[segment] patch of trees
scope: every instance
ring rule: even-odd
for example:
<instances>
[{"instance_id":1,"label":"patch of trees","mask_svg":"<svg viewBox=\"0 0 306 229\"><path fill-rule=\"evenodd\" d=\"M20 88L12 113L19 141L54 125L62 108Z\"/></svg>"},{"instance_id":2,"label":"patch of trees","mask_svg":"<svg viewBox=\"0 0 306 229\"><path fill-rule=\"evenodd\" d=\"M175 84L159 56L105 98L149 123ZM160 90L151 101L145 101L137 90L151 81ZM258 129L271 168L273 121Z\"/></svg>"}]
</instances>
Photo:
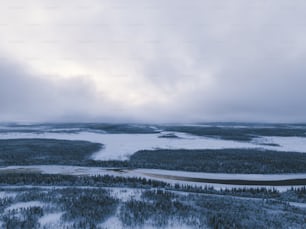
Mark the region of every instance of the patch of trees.
<instances>
[{"instance_id":1,"label":"patch of trees","mask_svg":"<svg viewBox=\"0 0 306 229\"><path fill-rule=\"evenodd\" d=\"M130 156L129 160L123 161L112 160L110 161L100 161L88 160L78 164L78 165L89 166L127 168L127 169L140 168L147 168L158 169L175 170L201 172L228 173L260 173L264 174L277 173L306 173L306 154L297 152L284 152L268 150L254 149L220 149L212 150L208 149L198 150L188 150L180 149L176 150L168 149L159 149L157 150L142 150L137 152Z\"/></svg>"},{"instance_id":2,"label":"patch of trees","mask_svg":"<svg viewBox=\"0 0 306 229\"><path fill-rule=\"evenodd\" d=\"M115 214L119 200L111 197L110 192L102 189L84 189L86 190L70 188L68 189L64 189L60 191L61 196L59 202L57 203L61 206L61 210L66 212L62 215L62 220L67 221L73 221L77 225L83 224L84 225L95 225L99 223L103 222L109 217Z\"/></svg>"},{"instance_id":3,"label":"patch of trees","mask_svg":"<svg viewBox=\"0 0 306 229\"><path fill-rule=\"evenodd\" d=\"M199 150L173 150L161 149L159 150L145 150L139 151L132 155L127 163L132 167L145 168L165 169L170 170L179 170L201 172L230 173L261 173L265 174L270 173L301 173L306 172L306 154L294 152L282 152L266 150L250 149L239 149Z\"/></svg>"},{"instance_id":4,"label":"patch of trees","mask_svg":"<svg viewBox=\"0 0 306 229\"><path fill-rule=\"evenodd\" d=\"M101 149L102 145L98 143L94 143L86 141L73 141L67 140L45 139L10 139L6 140L0 140L0 165L6 166L9 165L22 165L45 164L78 164L85 160L89 160L90 156L95 152Z\"/></svg>"},{"instance_id":5,"label":"patch of trees","mask_svg":"<svg viewBox=\"0 0 306 229\"><path fill-rule=\"evenodd\" d=\"M166 133L168 134L163 134L157 137L160 138L164 138L175 139L179 139L181 138L176 135L177 134L171 133Z\"/></svg>"},{"instance_id":6,"label":"patch of trees","mask_svg":"<svg viewBox=\"0 0 306 229\"><path fill-rule=\"evenodd\" d=\"M167 226L169 219L176 221L180 220L192 214L192 207L178 200L173 199L172 193L167 192L158 190L160 191L150 191L149 193L145 192L143 193L144 200L136 200L132 199L128 201L123 204L120 210L120 219L125 226L134 227L139 225L143 226L145 223L149 222L155 227L159 228Z\"/></svg>"},{"instance_id":7,"label":"patch of trees","mask_svg":"<svg viewBox=\"0 0 306 229\"><path fill-rule=\"evenodd\" d=\"M13 198L9 197L4 197L6 198L0 198L0 212L4 211L4 209L8 206L13 203Z\"/></svg>"},{"instance_id":8,"label":"patch of trees","mask_svg":"<svg viewBox=\"0 0 306 229\"><path fill-rule=\"evenodd\" d=\"M9 210L2 215L1 219L3 223L2 227L9 229L13 229L18 228L23 229L34 228L32 229L39 228L40 226L38 221L38 219L44 215L43 210L41 207L33 206L32 207L22 208Z\"/></svg>"},{"instance_id":9,"label":"patch of trees","mask_svg":"<svg viewBox=\"0 0 306 229\"><path fill-rule=\"evenodd\" d=\"M246 127L242 127L222 126L224 127L216 126L165 126L164 130L168 131L181 132L187 133L199 136L211 137L218 138L226 140L245 141L250 141L257 137L264 136L271 136L290 137L294 136L305 137L306 135L306 127L301 128L299 125L298 127L292 126L288 126L276 125L272 127L262 127L254 126Z\"/></svg>"}]
</instances>

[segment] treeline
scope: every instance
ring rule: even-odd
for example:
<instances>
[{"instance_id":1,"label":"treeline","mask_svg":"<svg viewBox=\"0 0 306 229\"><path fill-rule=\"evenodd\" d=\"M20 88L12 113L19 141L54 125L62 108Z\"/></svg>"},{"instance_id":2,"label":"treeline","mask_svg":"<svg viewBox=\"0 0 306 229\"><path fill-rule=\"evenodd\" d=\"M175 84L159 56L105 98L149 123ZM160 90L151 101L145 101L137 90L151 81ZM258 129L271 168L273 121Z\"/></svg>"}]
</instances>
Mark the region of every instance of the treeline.
<instances>
[{"instance_id":1,"label":"treeline","mask_svg":"<svg viewBox=\"0 0 306 229\"><path fill-rule=\"evenodd\" d=\"M306 172L306 154L294 152L283 152L267 150L249 149L241 149L195 150L171 150L161 149L159 150L145 150L139 151L132 155L127 163L129 167L144 168L166 169L169 170L179 170L199 172L228 173L258 173L262 174L277 173L301 173Z\"/></svg>"},{"instance_id":2,"label":"treeline","mask_svg":"<svg viewBox=\"0 0 306 229\"><path fill-rule=\"evenodd\" d=\"M183 132L199 136L211 137L218 138L226 140L245 141L250 141L257 137L266 136L271 136L290 137L297 136L302 137L306 137L306 129L303 125L303 128L299 127L291 126L276 125L272 127L257 127L259 126L242 127L222 126L224 127L216 126L162 126L165 131Z\"/></svg>"},{"instance_id":3,"label":"treeline","mask_svg":"<svg viewBox=\"0 0 306 229\"><path fill-rule=\"evenodd\" d=\"M78 133L82 131L95 131L111 133L123 133L138 134L142 134L159 133L159 131L151 125L141 124L142 125L126 124L121 124L99 123L43 123L39 124L32 124L28 125L18 124L7 124L2 126L5 127L0 129L0 133L13 133L17 132L26 133L34 133L38 134L49 133Z\"/></svg>"},{"instance_id":4,"label":"treeline","mask_svg":"<svg viewBox=\"0 0 306 229\"><path fill-rule=\"evenodd\" d=\"M194 216L193 206L185 203L180 200L176 200L167 192L160 191L160 193L150 193L150 198L146 198L139 200L132 199L128 201L121 206L120 213L120 219L125 226L131 227L135 227L144 225L148 222L157 228L161 228L167 226L170 220L179 222L179 221L183 222L186 221L190 224L188 219L190 216ZM207 223L201 223L202 227ZM148 197L149 193L145 195Z\"/></svg>"},{"instance_id":5,"label":"treeline","mask_svg":"<svg viewBox=\"0 0 306 229\"><path fill-rule=\"evenodd\" d=\"M256 173L261 174L286 173L306 173L306 153L290 152L285 152L269 150L253 149L211 149L195 150L173 149L158 149L156 150L142 150L137 152L130 156L129 160L123 161L118 161L114 160L110 161L99 161L89 160L77 163L78 165L86 166L109 167L126 168L130 169L137 168L145 168L158 169L175 170L199 172L224 173L243 173L252 174Z\"/></svg>"},{"instance_id":6,"label":"treeline","mask_svg":"<svg viewBox=\"0 0 306 229\"><path fill-rule=\"evenodd\" d=\"M67 164L69 165L81 163L85 160L89 160L91 155L95 152L101 149L103 145L86 141L57 140L55 139L8 139L6 140L0 140L0 165L4 166L11 165L22 165L45 164Z\"/></svg>"},{"instance_id":7,"label":"treeline","mask_svg":"<svg viewBox=\"0 0 306 229\"><path fill-rule=\"evenodd\" d=\"M152 180L144 178L112 176L108 175L100 176L101 175L93 176L76 176L72 175L52 174L28 173L30 174L18 173L9 173L7 174L0 174L0 185L17 185L21 186L26 185L64 186L81 186L104 187L125 187L150 188L162 188L171 187L171 185L167 183L159 181Z\"/></svg>"},{"instance_id":8,"label":"treeline","mask_svg":"<svg viewBox=\"0 0 306 229\"><path fill-rule=\"evenodd\" d=\"M268 150L254 149L211 149L195 150L173 149L158 149L156 150L142 150L137 152L130 156L129 160L123 161L114 160L108 161L98 161L92 160L80 161L75 165L84 166L109 167L116 168L124 168L128 169L143 168L174 170L200 172L225 173L243 173L252 174L257 173L261 174L282 173L306 173L306 153L290 152L285 152Z\"/></svg>"},{"instance_id":9,"label":"treeline","mask_svg":"<svg viewBox=\"0 0 306 229\"><path fill-rule=\"evenodd\" d=\"M95 225L99 223L103 222L109 217L115 214L119 200L111 196L109 191L102 189L87 189L83 190L79 189L70 188L68 189L64 189L58 192L61 194L60 199L61 200L56 203L61 206L61 210L65 212L62 217L62 221L70 221L74 222L74 225L78 227L82 225Z\"/></svg>"}]
</instances>

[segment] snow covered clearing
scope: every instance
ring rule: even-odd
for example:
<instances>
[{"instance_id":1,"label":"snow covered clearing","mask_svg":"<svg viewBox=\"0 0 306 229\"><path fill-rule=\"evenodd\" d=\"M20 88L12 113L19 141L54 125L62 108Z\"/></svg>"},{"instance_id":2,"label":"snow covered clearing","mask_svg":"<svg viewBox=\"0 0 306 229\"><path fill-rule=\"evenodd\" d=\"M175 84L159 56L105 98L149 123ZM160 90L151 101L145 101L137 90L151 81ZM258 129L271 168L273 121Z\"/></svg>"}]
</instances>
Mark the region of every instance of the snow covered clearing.
<instances>
[{"instance_id":1,"label":"snow covered clearing","mask_svg":"<svg viewBox=\"0 0 306 229\"><path fill-rule=\"evenodd\" d=\"M39 219L39 222L41 226L52 228L59 227L60 225L60 219L63 214L63 212L60 212L56 213L50 213L45 215Z\"/></svg>"}]
</instances>

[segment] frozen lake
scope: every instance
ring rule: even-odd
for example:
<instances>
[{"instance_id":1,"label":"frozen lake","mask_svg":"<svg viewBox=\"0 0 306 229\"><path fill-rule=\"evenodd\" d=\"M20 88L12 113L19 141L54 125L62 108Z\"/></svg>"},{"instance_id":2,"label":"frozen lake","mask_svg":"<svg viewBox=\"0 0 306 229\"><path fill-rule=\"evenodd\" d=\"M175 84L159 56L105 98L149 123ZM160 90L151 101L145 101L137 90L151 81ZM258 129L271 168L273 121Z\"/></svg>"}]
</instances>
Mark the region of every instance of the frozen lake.
<instances>
[{"instance_id":1,"label":"frozen lake","mask_svg":"<svg viewBox=\"0 0 306 229\"><path fill-rule=\"evenodd\" d=\"M165 149L213 149L236 148L259 148L280 151L285 151L306 152L306 138L300 137L268 137L258 138L251 142L243 142L203 137L186 134L185 133L171 132L171 134L175 134L178 138L160 138L161 135L170 134L168 132L149 134L116 134L93 132L85 132L73 133L25 133L21 132L7 133L0 133L0 139L34 138L45 138L71 140L84 140L103 144L104 148L92 155L92 158L96 160L124 160L134 153L140 150ZM261 145L264 144L277 144L280 146Z\"/></svg>"}]
</instances>

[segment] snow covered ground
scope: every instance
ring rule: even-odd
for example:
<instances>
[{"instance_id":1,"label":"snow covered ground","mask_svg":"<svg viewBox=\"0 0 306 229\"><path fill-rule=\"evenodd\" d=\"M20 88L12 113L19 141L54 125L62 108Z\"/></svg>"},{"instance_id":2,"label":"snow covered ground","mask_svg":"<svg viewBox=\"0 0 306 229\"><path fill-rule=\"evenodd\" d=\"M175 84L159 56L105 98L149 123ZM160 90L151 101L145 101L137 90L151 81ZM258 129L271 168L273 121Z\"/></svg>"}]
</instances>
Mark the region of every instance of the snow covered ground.
<instances>
[{"instance_id":1,"label":"snow covered ground","mask_svg":"<svg viewBox=\"0 0 306 229\"><path fill-rule=\"evenodd\" d=\"M114 217L110 217L107 221L100 225L102 227L100 228L115 229L124 229L128 227L124 226L117 216L112 216ZM181 224L178 222L174 220L170 220L172 221L168 222L168 225L164 227L161 228L166 229L178 229L176 228L185 229L190 229L194 228L185 224ZM151 225L146 224L141 227L136 227L136 229L156 229L159 227L155 226L155 227ZM202 226L204 226L203 224Z\"/></svg>"},{"instance_id":2,"label":"snow covered ground","mask_svg":"<svg viewBox=\"0 0 306 229\"><path fill-rule=\"evenodd\" d=\"M60 228L61 224L60 221L61 217L63 214L63 212L58 212L56 213L50 213L45 215L39 219L39 222L42 227L51 228Z\"/></svg>"},{"instance_id":3,"label":"snow covered ground","mask_svg":"<svg viewBox=\"0 0 306 229\"><path fill-rule=\"evenodd\" d=\"M114 134L91 132L69 133L15 133L0 133L0 139L34 138L45 138L71 140L84 140L104 144L104 148L94 154L92 158L96 160L124 160L134 153L140 150L163 149L213 149L236 148L260 148L281 151L287 151L306 152L306 138L298 137L278 137L260 138L255 141L249 142L242 142L210 138L191 135L183 133L171 132L179 138L159 138L160 135L168 134L170 132L164 132L161 134ZM281 146L259 145L263 143L277 144Z\"/></svg>"},{"instance_id":4,"label":"snow covered ground","mask_svg":"<svg viewBox=\"0 0 306 229\"><path fill-rule=\"evenodd\" d=\"M104 189L112 191L110 192L112 197L120 199L120 201L125 202L132 199L136 200L140 200L143 191L142 189L128 188L106 188Z\"/></svg>"}]
</instances>

